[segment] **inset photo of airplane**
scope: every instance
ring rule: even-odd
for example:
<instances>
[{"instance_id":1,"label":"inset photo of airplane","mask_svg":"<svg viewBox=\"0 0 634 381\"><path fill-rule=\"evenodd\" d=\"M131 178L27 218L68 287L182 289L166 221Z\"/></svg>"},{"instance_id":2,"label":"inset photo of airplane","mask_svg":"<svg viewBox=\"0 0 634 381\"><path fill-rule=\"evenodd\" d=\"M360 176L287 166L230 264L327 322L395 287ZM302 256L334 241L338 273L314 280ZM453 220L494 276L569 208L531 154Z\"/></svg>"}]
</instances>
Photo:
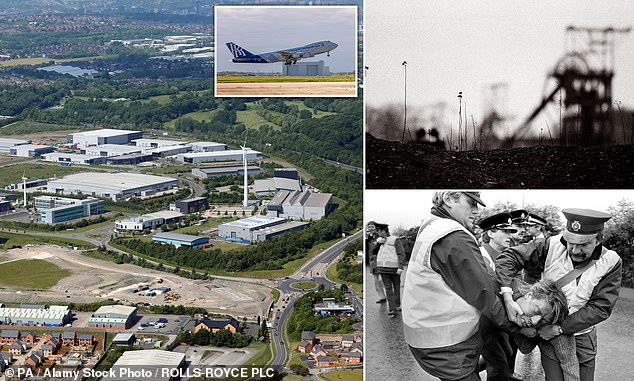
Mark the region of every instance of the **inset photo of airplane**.
<instances>
[{"instance_id":1,"label":"inset photo of airplane","mask_svg":"<svg viewBox=\"0 0 634 381\"><path fill-rule=\"evenodd\" d=\"M272 97L278 96L321 97L357 97L357 65L361 58L358 46L359 25L358 18L361 11L355 6L215 6L215 96Z\"/></svg>"}]
</instances>

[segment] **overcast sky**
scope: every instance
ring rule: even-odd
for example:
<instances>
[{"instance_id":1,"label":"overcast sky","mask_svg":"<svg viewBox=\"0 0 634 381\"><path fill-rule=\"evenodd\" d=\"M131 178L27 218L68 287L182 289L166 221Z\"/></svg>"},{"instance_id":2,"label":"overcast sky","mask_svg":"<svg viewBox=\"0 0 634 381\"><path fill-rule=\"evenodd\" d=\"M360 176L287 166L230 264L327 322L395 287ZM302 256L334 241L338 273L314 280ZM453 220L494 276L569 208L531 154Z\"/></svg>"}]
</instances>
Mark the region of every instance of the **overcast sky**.
<instances>
[{"instance_id":1,"label":"overcast sky","mask_svg":"<svg viewBox=\"0 0 634 381\"><path fill-rule=\"evenodd\" d=\"M566 208L584 208L605 211L611 206L615 206L617 202L624 199L634 202L634 190L485 190L481 192L481 199L489 206L493 207L498 201L505 202L514 202L519 208L529 204L540 205L553 205L561 209ZM421 220L429 218L430 214L432 196L434 191L430 190L365 190L364 195L364 219L366 223L372 220L388 224L393 227L401 226L408 229L419 224Z\"/></svg>"},{"instance_id":2,"label":"overcast sky","mask_svg":"<svg viewBox=\"0 0 634 381\"><path fill-rule=\"evenodd\" d=\"M578 0L468 0L444 1L374 0L366 7L365 48L365 65L369 66L365 83L367 105L374 106L390 103L402 104L404 96L404 69L401 63L407 61L408 109L445 100L451 108L449 114L455 125L458 117L458 92L463 91L463 110L466 101L468 115L473 114L477 123L485 113L483 91L498 82L508 83L507 111L516 118L509 124L518 126L540 102L547 74L564 54L565 30L568 25L587 27L631 27L634 22L634 1ZM634 107L634 32L616 36L616 74L613 80L613 98L621 100L624 106ZM557 107L552 106L550 112L558 115ZM543 118L535 121L544 125Z\"/></svg>"},{"instance_id":3,"label":"overcast sky","mask_svg":"<svg viewBox=\"0 0 634 381\"><path fill-rule=\"evenodd\" d=\"M323 60L332 72L354 72L356 63L356 6L335 7L331 6L291 7L258 6L248 7L238 7L216 6L216 59L217 71L281 72L283 63L259 64L239 64L231 62L232 56L225 43L232 41L252 53L257 54L298 47L322 40L328 40L338 44L337 48L330 52L330 58L323 53L307 60L312 61Z\"/></svg>"}]
</instances>

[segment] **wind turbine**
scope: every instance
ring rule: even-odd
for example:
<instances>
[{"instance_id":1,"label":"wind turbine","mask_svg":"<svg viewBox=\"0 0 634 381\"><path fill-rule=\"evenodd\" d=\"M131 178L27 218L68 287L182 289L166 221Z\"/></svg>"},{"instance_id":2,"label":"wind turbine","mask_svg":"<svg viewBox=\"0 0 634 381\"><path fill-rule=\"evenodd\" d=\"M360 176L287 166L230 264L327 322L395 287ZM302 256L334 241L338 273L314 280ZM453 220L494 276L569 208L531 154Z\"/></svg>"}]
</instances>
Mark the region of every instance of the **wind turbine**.
<instances>
[{"instance_id":1,"label":"wind turbine","mask_svg":"<svg viewBox=\"0 0 634 381\"><path fill-rule=\"evenodd\" d=\"M243 207L248 207L248 179L247 158L247 152L249 149L246 145L246 136L244 142L241 148L243 152L243 163L244 169L243 167L244 177L244 188Z\"/></svg>"},{"instance_id":2,"label":"wind turbine","mask_svg":"<svg viewBox=\"0 0 634 381\"><path fill-rule=\"evenodd\" d=\"M23 204L26 209L27 206L27 198L26 185L26 181L27 179L25 175L25 172L23 172L22 181L23 179L23 185L24 199Z\"/></svg>"}]
</instances>

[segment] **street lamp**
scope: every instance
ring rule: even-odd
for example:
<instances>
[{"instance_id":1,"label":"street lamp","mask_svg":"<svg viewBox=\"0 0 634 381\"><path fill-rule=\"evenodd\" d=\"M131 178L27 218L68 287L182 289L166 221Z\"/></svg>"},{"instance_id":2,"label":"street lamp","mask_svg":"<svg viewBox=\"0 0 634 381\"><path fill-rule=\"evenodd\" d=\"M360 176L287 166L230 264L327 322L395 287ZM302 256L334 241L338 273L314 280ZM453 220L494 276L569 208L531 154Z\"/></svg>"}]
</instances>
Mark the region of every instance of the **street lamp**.
<instances>
[{"instance_id":1,"label":"street lamp","mask_svg":"<svg viewBox=\"0 0 634 381\"><path fill-rule=\"evenodd\" d=\"M404 136L406 128L407 120L407 61L403 61L401 66L404 66L404 124L401 143L405 142L404 141ZM411 139L411 135L410 133L410 137Z\"/></svg>"}]
</instances>

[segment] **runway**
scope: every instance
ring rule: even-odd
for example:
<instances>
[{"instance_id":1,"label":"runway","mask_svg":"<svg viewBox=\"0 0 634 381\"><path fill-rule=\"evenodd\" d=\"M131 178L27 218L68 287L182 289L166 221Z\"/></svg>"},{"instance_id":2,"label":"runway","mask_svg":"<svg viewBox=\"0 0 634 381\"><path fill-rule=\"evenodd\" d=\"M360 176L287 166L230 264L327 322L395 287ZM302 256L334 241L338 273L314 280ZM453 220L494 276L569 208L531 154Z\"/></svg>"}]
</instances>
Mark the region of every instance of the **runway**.
<instances>
[{"instance_id":1,"label":"runway","mask_svg":"<svg viewBox=\"0 0 634 381\"><path fill-rule=\"evenodd\" d=\"M216 83L216 96L297 96L301 97L306 96L330 96L353 97L357 96L356 86L356 82L268 82L264 83Z\"/></svg>"}]
</instances>

